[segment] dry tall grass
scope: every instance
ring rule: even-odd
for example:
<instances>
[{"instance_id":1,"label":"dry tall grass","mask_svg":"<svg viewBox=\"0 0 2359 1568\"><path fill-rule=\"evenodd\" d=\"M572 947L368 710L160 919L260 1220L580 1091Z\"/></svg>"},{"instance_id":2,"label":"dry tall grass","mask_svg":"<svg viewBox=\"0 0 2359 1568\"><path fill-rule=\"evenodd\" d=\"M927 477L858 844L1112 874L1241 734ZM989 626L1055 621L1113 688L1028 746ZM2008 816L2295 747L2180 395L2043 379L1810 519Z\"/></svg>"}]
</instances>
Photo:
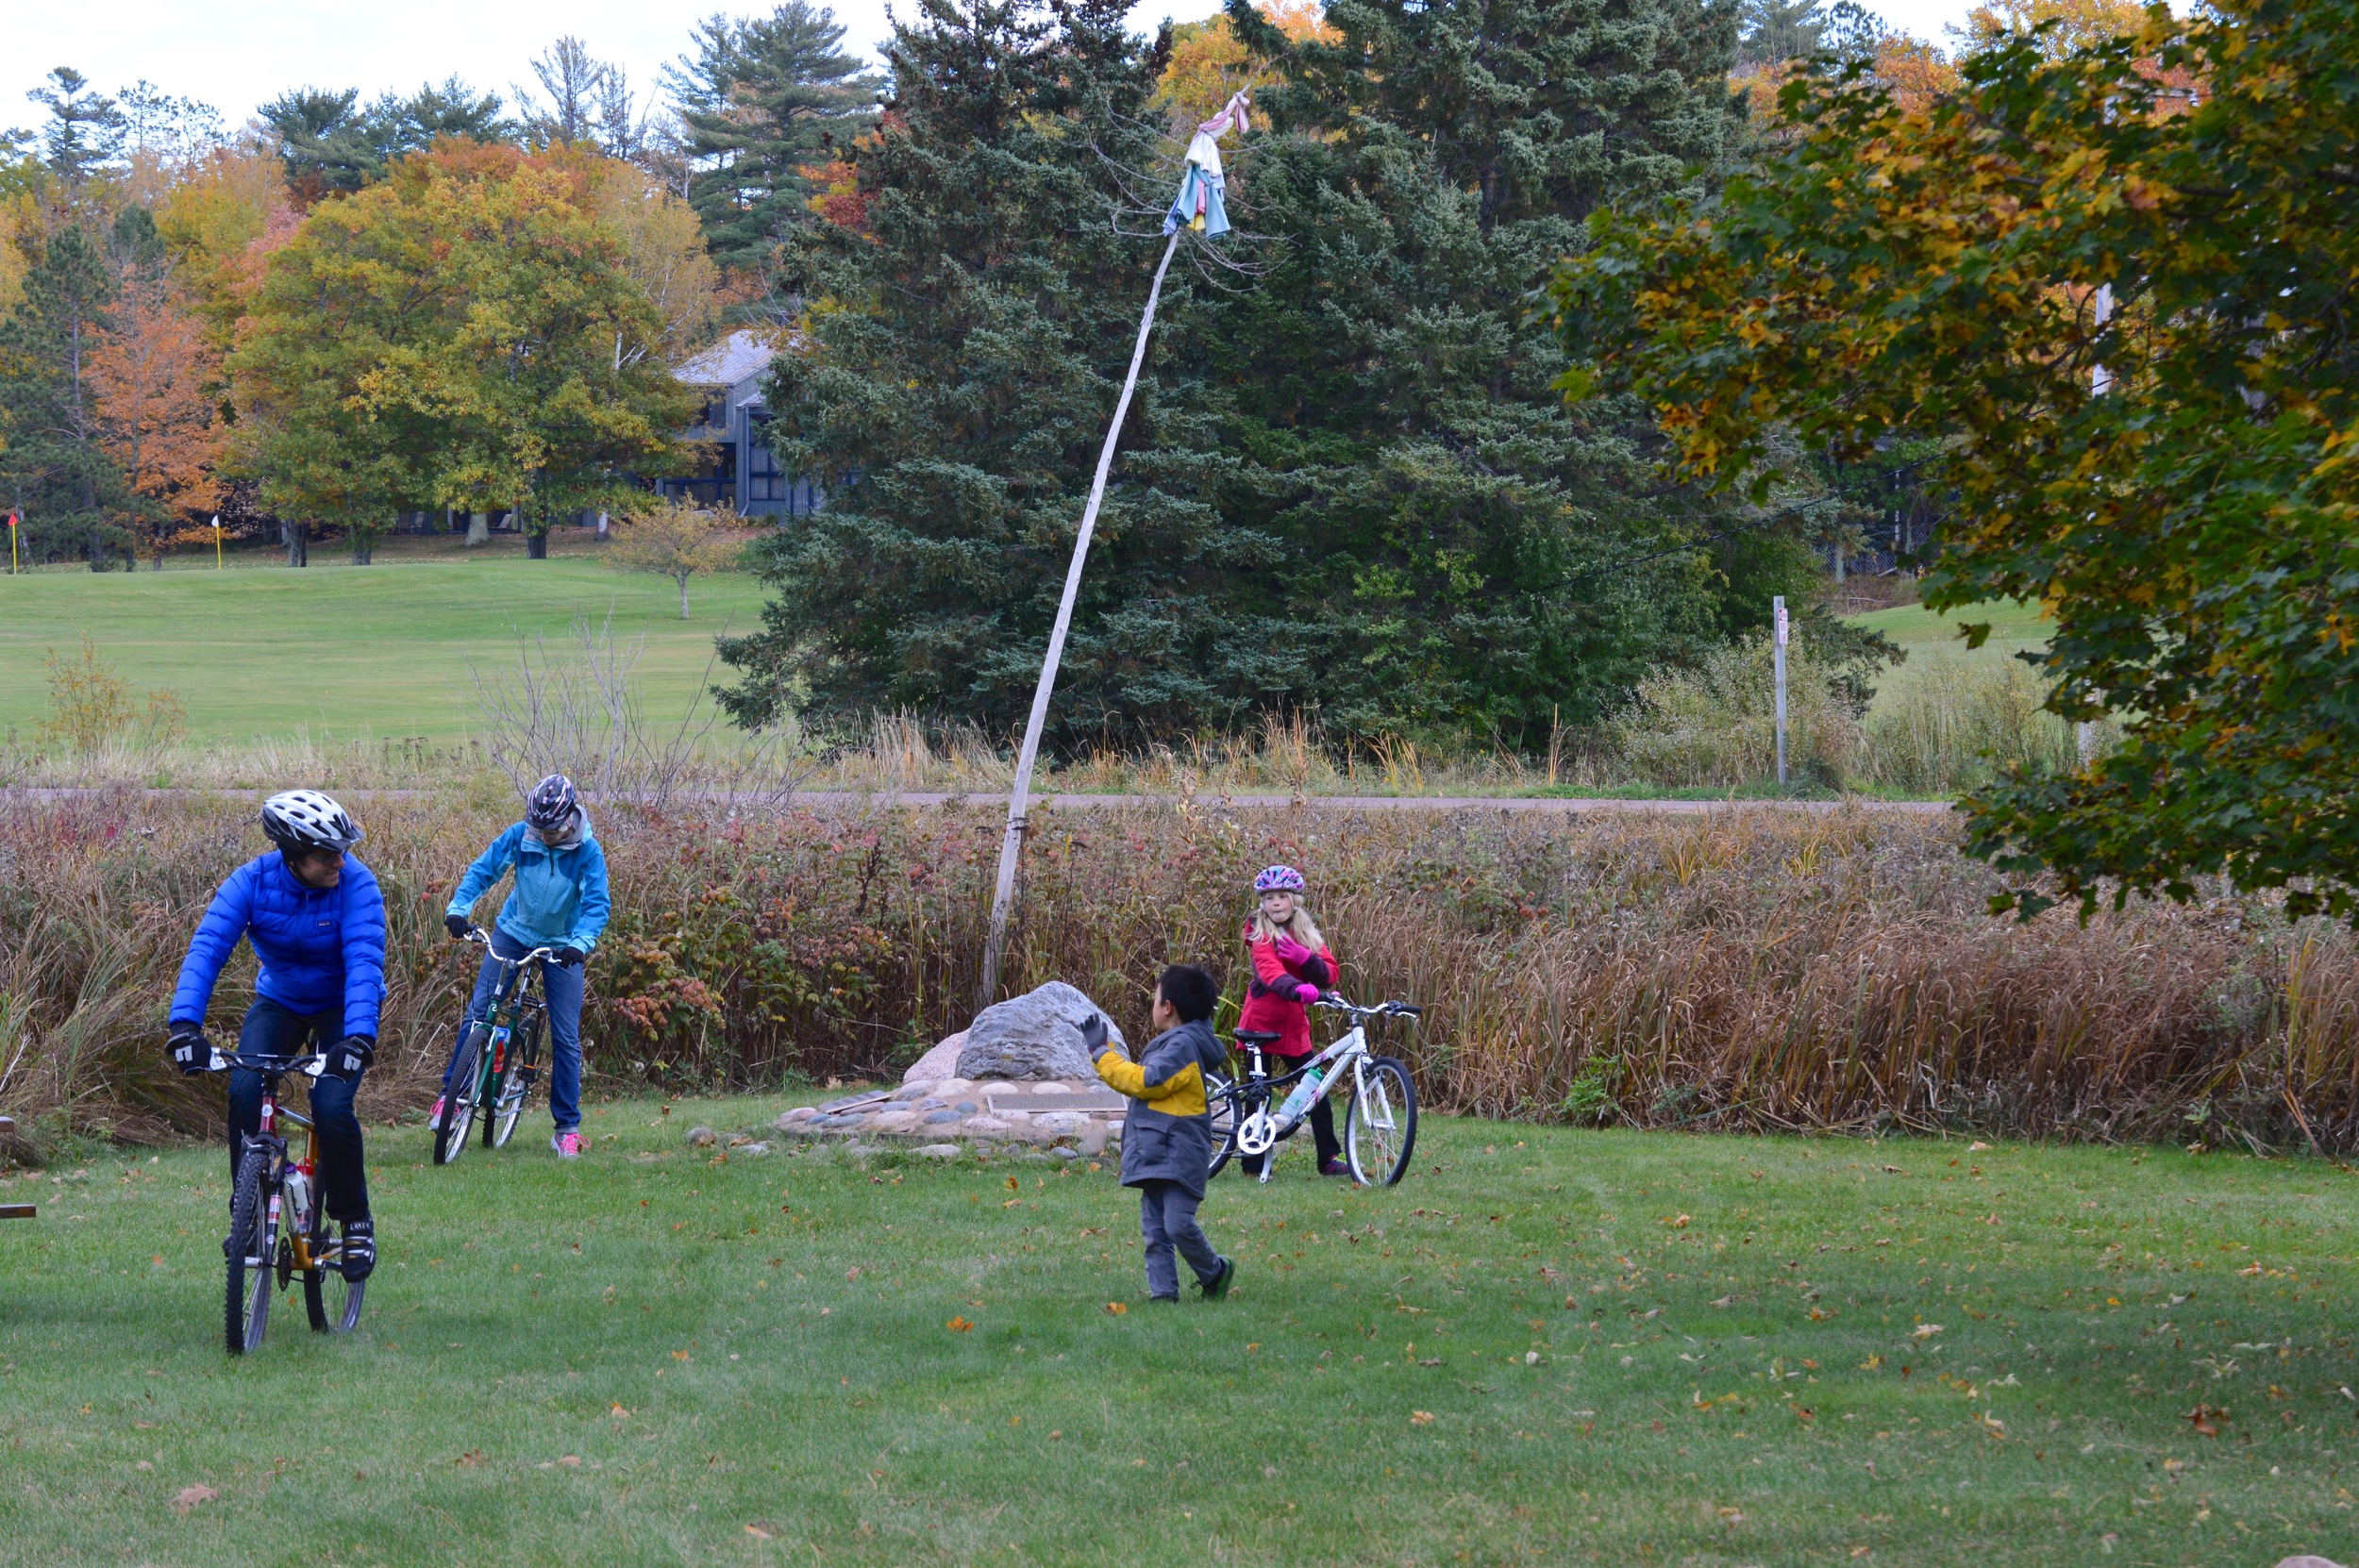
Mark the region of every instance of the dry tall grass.
<instances>
[{"instance_id":1,"label":"dry tall grass","mask_svg":"<svg viewBox=\"0 0 2359 1568\"><path fill-rule=\"evenodd\" d=\"M2142 908L2081 927L2055 912L2026 928L1983 915L1989 874L1956 858L1948 823L1869 810L1552 819L1477 811L1443 816L1145 809L1037 817L1006 984L1016 991L1056 976L1083 986L1135 1033L1155 971L1174 958L1210 961L1240 986L1239 929L1251 871L1280 858L1306 865L1354 994L1412 996L1430 1005L1422 1028L1394 1035L1433 1105L1495 1116L1717 1128L1968 1128L2021 1135L2224 1137L2345 1149L2359 1142L2359 957L2342 930L2284 924L2264 901L2223 898L2193 909ZM969 1018L999 824L985 810L701 820L602 810L618 917L592 963L591 1064L605 1084L715 1085L889 1070ZM166 998L188 934L217 879L259 847L240 806L126 798L22 807L0 820L0 1109L136 1139L218 1126L219 1084L185 1085L163 1070L159 1043ZM393 944L375 1109L423 1101L471 966L439 928L443 895L503 811L456 796L371 806L365 856L388 891ZM251 984L244 967L226 980L214 1018L232 1026Z\"/></svg>"}]
</instances>

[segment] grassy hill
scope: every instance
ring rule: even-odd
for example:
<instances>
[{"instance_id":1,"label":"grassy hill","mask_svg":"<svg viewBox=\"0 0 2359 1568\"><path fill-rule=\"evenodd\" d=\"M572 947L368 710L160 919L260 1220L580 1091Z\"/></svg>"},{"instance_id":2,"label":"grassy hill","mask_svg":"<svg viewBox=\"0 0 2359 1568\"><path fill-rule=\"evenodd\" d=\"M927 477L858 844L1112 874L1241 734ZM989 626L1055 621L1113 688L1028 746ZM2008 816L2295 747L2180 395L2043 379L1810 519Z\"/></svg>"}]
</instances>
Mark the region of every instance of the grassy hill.
<instances>
[{"instance_id":1,"label":"grassy hill","mask_svg":"<svg viewBox=\"0 0 2359 1568\"><path fill-rule=\"evenodd\" d=\"M363 568L321 559L303 571L256 566L107 574L58 570L0 579L0 725L30 729L47 709L46 651L72 654L84 632L133 688L134 702L152 688L177 692L195 739L240 739L250 735L458 739L466 731L471 666L490 671L513 667L520 637L565 638L577 618L611 624L617 643L644 637L635 685L650 716L677 715L702 684L716 632L753 626L763 595L754 577L733 574L694 581L691 621L679 620L678 589L669 579L609 572L589 554L527 561L518 541L470 555L444 540L414 554L379 550L379 564Z\"/></svg>"}]
</instances>

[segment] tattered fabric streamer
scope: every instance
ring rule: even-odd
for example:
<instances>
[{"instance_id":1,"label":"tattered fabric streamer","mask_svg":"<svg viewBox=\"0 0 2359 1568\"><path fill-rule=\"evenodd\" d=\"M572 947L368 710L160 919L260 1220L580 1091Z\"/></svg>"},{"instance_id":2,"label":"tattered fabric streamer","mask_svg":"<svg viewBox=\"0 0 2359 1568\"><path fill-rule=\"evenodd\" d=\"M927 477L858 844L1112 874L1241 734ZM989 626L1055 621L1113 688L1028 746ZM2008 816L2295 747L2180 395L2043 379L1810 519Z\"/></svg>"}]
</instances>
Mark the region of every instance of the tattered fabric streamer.
<instances>
[{"instance_id":1,"label":"tattered fabric streamer","mask_svg":"<svg viewBox=\"0 0 2359 1568\"><path fill-rule=\"evenodd\" d=\"M1219 113L1199 125L1185 154L1186 169L1180 191L1165 217L1163 232L1170 236L1183 224L1210 238L1225 234L1231 228L1225 212L1225 177L1217 138L1231 128L1241 135L1249 130L1249 99L1246 92L1235 92Z\"/></svg>"}]
</instances>

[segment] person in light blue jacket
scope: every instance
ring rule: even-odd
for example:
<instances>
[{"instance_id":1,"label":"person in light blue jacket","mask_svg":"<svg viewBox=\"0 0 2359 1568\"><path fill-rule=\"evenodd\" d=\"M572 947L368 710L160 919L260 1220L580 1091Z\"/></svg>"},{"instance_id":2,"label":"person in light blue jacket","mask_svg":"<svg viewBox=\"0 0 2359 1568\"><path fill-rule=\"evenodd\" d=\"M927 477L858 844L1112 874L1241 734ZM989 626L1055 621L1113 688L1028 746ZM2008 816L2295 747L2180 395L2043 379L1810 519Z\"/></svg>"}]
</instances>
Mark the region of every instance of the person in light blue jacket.
<instances>
[{"instance_id":1,"label":"person in light blue jacket","mask_svg":"<svg viewBox=\"0 0 2359 1568\"><path fill-rule=\"evenodd\" d=\"M611 900L604 857L571 780L560 774L541 779L528 797L525 819L499 834L466 872L448 904L445 925L455 940L469 935L471 911L477 899L512 869L514 884L489 935L493 949L481 967L468 1012L470 1026L488 1014L497 983L501 959L513 959L540 946L555 948L556 965L543 965L543 987L552 1043L550 1106L555 1125L550 1146L560 1158L574 1159L583 1151L578 1100L581 1072L579 1021L585 988L582 967L608 921ZM451 1088L448 1076L466 1035L460 1031L430 1124L439 1128Z\"/></svg>"}]
</instances>

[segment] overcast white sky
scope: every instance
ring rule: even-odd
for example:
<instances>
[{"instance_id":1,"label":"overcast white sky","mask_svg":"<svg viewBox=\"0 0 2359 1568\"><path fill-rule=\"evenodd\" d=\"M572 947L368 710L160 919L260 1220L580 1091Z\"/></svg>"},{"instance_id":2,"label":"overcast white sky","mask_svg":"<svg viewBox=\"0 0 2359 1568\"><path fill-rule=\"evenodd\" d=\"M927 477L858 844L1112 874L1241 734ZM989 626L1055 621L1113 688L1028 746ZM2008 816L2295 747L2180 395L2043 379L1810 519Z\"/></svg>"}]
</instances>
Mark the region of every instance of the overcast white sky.
<instances>
[{"instance_id":1,"label":"overcast white sky","mask_svg":"<svg viewBox=\"0 0 2359 1568\"><path fill-rule=\"evenodd\" d=\"M635 88L652 87L658 68L683 51L692 24L717 9L738 14L769 9L763 0L407 0L393 4L355 4L348 0L0 0L0 126L31 126L42 112L24 97L55 65L74 66L109 93L143 78L170 93L209 103L233 125L289 86L360 87L365 98L459 73L472 84L507 93L511 82L531 83L528 62L560 33L577 34L597 57L625 64ZM1937 41L1944 24L1961 21L1971 0L1871 0L1871 7L1898 26ZM847 25L847 42L870 47L886 35L885 0L842 0L833 9ZM1142 31L1163 17L1191 21L1218 9L1217 0L1144 0L1131 14Z\"/></svg>"}]
</instances>

